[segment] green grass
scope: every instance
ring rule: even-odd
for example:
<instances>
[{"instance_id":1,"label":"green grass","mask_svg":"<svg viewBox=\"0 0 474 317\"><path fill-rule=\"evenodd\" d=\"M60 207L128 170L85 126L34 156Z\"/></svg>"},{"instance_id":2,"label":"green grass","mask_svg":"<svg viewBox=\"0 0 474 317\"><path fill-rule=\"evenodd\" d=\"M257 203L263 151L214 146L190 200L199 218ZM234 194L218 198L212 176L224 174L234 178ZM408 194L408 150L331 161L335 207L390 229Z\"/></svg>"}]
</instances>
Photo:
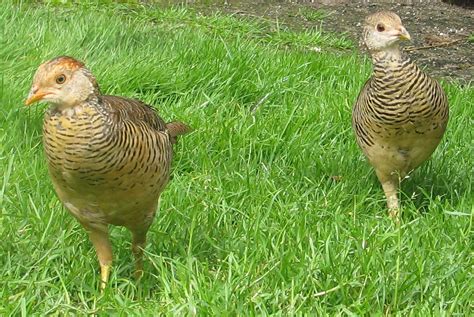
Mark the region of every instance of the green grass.
<instances>
[{"instance_id":1,"label":"green grass","mask_svg":"<svg viewBox=\"0 0 474 317\"><path fill-rule=\"evenodd\" d=\"M382 189L354 141L350 121L352 104L371 70L369 61L358 57L350 41L316 30L297 33L276 24L221 15L201 16L190 9L147 7L135 5L55 5L53 0L50 5L0 2L0 240L0 315L89 314L148 315L159 312L175 315L274 315L329 314L351 315L380 314L449 315L472 314L474 293L472 161L473 147L474 87L444 82L451 104L451 120L445 137L430 161L417 170L403 185L402 197L403 215L399 228L387 216ZM30 87L33 73L41 61L66 53L83 60L96 75L103 92L138 98L156 106L164 118L184 120L196 130L181 140L175 150L173 178L162 197L160 210L150 231L145 264L146 275L139 284L133 280L129 232L118 227L112 230L115 260L110 286L102 296L98 290L98 261L82 227L63 208L54 193L46 169L41 140L43 105L27 108L21 105ZM311 50L312 46L322 48L318 54Z\"/></svg>"},{"instance_id":2,"label":"green grass","mask_svg":"<svg viewBox=\"0 0 474 317\"><path fill-rule=\"evenodd\" d=\"M315 9L307 7L304 7L299 10L299 15L307 21L312 22L316 22L321 21L325 19L331 15L331 12L329 12L323 9Z\"/></svg>"}]
</instances>

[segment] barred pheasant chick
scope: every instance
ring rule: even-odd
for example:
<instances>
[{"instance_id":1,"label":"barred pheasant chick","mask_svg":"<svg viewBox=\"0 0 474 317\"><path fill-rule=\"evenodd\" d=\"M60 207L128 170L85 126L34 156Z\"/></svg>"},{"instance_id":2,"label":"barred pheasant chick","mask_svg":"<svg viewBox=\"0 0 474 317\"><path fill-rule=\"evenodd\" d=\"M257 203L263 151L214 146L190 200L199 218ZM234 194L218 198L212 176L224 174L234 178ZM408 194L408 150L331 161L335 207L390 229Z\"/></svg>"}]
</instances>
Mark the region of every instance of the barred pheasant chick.
<instances>
[{"instance_id":1,"label":"barred pheasant chick","mask_svg":"<svg viewBox=\"0 0 474 317\"><path fill-rule=\"evenodd\" d=\"M374 169L385 193L390 214L393 218L398 216L399 204L397 193L400 181L410 172L430 157L442 138L448 122L448 101L443 89L438 83L423 72L400 51L399 44L401 40L410 40L410 36L396 13L383 11L366 17L363 32L363 39L371 55L373 63L373 74L362 89L354 106L352 122L358 144Z\"/></svg>"},{"instance_id":2,"label":"barred pheasant chick","mask_svg":"<svg viewBox=\"0 0 474 317\"><path fill-rule=\"evenodd\" d=\"M159 198L169 179L172 156L172 144L177 136L187 133L190 129L184 124L179 122L165 123L151 107L137 100L101 94L95 78L82 62L68 56L61 56L41 64L34 77L31 90L25 104L29 105L39 101L49 102L50 108L45 114L43 128L43 140L49 172L57 195L64 205L87 231L99 259L101 271L101 288L105 288L112 262L112 251L108 233L108 225L126 226L132 233L132 251L135 257L136 275L140 276L142 271L142 258L147 232L153 220Z\"/></svg>"}]
</instances>

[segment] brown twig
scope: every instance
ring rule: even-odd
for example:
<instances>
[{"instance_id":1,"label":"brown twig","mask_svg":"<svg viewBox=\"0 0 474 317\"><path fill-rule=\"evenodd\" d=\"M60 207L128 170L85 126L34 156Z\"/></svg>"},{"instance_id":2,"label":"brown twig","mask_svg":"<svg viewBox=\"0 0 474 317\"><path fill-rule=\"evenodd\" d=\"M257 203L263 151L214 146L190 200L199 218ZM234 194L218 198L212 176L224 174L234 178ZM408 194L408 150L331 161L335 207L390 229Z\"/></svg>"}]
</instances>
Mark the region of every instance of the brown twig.
<instances>
[{"instance_id":1,"label":"brown twig","mask_svg":"<svg viewBox=\"0 0 474 317\"><path fill-rule=\"evenodd\" d=\"M439 47L444 47L453 45L457 43L467 41L467 38L460 38L462 39L458 39L447 42L436 44L429 45L418 47L410 47L403 49L408 52L413 51L427 49Z\"/></svg>"}]
</instances>

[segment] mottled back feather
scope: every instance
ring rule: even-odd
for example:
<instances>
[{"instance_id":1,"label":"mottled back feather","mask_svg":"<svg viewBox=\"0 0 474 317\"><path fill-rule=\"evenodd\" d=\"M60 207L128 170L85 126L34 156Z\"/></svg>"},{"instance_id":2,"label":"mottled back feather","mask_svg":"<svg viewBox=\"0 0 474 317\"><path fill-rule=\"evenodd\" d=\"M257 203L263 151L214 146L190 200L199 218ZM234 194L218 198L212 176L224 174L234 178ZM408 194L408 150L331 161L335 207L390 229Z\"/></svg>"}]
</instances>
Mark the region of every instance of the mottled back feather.
<instances>
[{"instance_id":1,"label":"mottled back feather","mask_svg":"<svg viewBox=\"0 0 474 317\"><path fill-rule=\"evenodd\" d=\"M156 110L150 106L138 100L108 95L104 95L100 97L100 101L113 109L114 113L113 113L115 120L119 121L122 120L127 120L137 124L146 124L151 128L158 131L165 131L166 127L166 123L159 116Z\"/></svg>"}]
</instances>

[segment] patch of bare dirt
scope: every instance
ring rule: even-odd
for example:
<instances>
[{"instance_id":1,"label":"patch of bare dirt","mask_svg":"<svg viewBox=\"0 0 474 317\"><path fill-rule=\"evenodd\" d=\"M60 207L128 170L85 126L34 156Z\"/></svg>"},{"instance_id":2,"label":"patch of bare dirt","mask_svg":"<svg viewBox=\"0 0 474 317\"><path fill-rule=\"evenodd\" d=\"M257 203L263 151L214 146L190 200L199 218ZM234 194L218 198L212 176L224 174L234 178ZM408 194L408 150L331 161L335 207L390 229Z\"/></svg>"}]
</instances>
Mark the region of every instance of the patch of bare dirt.
<instances>
[{"instance_id":1,"label":"patch of bare dirt","mask_svg":"<svg viewBox=\"0 0 474 317\"><path fill-rule=\"evenodd\" d=\"M270 1L228 0L226 1L186 1L186 5L191 5L205 13L218 11L240 15L257 16L278 21L292 27L299 28L308 28L321 27L326 31L337 33L344 33L356 43L359 43L359 48L362 53L364 49L360 41L361 25L364 19L368 14L381 10L392 10L398 14L412 37L412 41L406 48L412 59L434 76L462 82L471 82L474 77L474 45L472 38L474 31L474 1L451 0L445 2L460 2L463 6L446 3L440 0L407 0L403 1L377 0L352 0ZM468 40L471 35L471 42Z\"/></svg>"}]
</instances>

